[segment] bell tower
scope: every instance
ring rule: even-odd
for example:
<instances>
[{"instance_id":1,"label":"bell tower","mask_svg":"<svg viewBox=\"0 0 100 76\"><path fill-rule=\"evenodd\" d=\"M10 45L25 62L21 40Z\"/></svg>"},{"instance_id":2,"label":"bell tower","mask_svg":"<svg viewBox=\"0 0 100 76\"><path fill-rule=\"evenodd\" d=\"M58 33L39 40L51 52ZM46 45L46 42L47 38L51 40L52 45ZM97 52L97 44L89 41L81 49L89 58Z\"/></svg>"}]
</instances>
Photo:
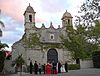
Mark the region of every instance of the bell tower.
<instances>
[{"instance_id":1,"label":"bell tower","mask_svg":"<svg viewBox=\"0 0 100 76\"><path fill-rule=\"evenodd\" d=\"M69 12L67 12L67 9L66 11L63 15L61 21L62 19L62 27L64 27L68 25L72 25L72 18L73 18Z\"/></svg>"},{"instance_id":2,"label":"bell tower","mask_svg":"<svg viewBox=\"0 0 100 76\"><path fill-rule=\"evenodd\" d=\"M34 25L35 27L35 13L36 13L32 7L30 5L29 3L29 5L26 9L24 13L24 23L25 29L31 29Z\"/></svg>"}]
</instances>

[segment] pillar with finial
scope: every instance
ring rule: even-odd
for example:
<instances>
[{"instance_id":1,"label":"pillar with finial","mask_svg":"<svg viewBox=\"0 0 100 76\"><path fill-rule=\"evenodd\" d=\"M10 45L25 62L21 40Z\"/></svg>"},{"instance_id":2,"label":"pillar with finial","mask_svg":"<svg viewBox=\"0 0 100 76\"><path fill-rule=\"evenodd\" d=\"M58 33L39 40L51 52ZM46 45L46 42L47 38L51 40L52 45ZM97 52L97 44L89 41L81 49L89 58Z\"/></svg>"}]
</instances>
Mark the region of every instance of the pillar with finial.
<instances>
[{"instance_id":1,"label":"pillar with finial","mask_svg":"<svg viewBox=\"0 0 100 76\"><path fill-rule=\"evenodd\" d=\"M52 20L50 23L50 26L52 26Z\"/></svg>"},{"instance_id":2,"label":"pillar with finial","mask_svg":"<svg viewBox=\"0 0 100 76\"><path fill-rule=\"evenodd\" d=\"M58 25L58 28L60 28L60 25Z\"/></svg>"},{"instance_id":3,"label":"pillar with finial","mask_svg":"<svg viewBox=\"0 0 100 76\"><path fill-rule=\"evenodd\" d=\"M50 22L50 28L54 28L52 22Z\"/></svg>"},{"instance_id":4,"label":"pillar with finial","mask_svg":"<svg viewBox=\"0 0 100 76\"><path fill-rule=\"evenodd\" d=\"M30 2L29 5L30 7Z\"/></svg>"}]
</instances>

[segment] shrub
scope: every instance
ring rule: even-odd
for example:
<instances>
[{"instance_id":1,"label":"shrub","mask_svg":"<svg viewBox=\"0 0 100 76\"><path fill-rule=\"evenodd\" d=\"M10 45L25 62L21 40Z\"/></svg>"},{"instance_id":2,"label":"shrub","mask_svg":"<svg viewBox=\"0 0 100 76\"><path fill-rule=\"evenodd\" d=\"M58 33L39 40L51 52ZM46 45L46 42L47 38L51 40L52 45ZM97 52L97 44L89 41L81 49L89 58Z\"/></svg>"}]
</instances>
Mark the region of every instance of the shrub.
<instances>
[{"instance_id":1,"label":"shrub","mask_svg":"<svg viewBox=\"0 0 100 76\"><path fill-rule=\"evenodd\" d=\"M69 70L75 70L80 69L80 65L78 64L69 64L68 67Z\"/></svg>"},{"instance_id":2,"label":"shrub","mask_svg":"<svg viewBox=\"0 0 100 76\"><path fill-rule=\"evenodd\" d=\"M4 51L0 51L0 71L1 73L4 67L5 56L6 56Z\"/></svg>"},{"instance_id":3,"label":"shrub","mask_svg":"<svg viewBox=\"0 0 100 76\"><path fill-rule=\"evenodd\" d=\"M94 68L100 68L100 51L95 51L93 54L93 60Z\"/></svg>"}]
</instances>

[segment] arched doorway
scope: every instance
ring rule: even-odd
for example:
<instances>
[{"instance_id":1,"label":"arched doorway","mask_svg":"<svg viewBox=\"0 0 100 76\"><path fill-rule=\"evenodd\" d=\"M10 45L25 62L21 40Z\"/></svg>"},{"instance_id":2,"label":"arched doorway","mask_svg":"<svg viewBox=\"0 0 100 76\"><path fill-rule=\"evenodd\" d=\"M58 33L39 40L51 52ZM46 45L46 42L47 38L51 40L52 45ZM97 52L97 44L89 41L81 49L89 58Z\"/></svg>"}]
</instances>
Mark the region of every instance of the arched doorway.
<instances>
[{"instance_id":1,"label":"arched doorway","mask_svg":"<svg viewBox=\"0 0 100 76\"><path fill-rule=\"evenodd\" d=\"M47 62L52 62L53 61L57 63L58 61L58 51L57 53L56 49L52 48L53 49L49 49L47 53Z\"/></svg>"}]
</instances>

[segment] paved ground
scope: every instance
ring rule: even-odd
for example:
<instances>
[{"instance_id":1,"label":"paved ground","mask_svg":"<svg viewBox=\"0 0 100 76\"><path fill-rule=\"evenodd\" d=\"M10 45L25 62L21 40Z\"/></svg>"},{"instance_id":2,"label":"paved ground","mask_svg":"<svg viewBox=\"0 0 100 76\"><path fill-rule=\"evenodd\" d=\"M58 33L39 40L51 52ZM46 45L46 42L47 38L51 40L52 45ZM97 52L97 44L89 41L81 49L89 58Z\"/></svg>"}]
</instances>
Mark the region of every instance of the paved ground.
<instances>
[{"instance_id":1,"label":"paved ground","mask_svg":"<svg viewBox=\"0 0 100 76\"><path fill-rule=\"evenodd\" d=\"M78 70L71 70L67 73L63 73L54 75L42 75L44 74L40 75L33 75L35 74L30 75L29 73L22 73L22 76L100 76L100 69L82 69ZM20 73L16 73L18 74L6 75L0 75L1 76L20 76Z\"/></svg>"}]
</instances>

